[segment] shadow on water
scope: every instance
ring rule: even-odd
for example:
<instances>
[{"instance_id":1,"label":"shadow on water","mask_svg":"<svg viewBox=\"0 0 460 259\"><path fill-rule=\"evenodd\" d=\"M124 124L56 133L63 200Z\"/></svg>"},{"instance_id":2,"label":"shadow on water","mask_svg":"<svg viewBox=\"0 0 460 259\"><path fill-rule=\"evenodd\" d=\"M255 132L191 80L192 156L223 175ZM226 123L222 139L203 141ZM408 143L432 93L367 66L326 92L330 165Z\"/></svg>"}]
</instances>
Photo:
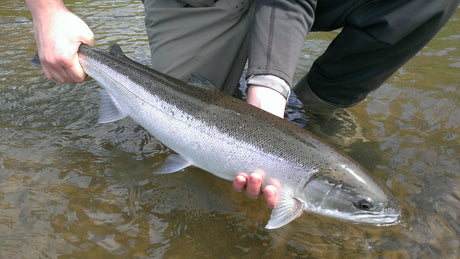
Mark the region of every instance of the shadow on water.
<instances>
[{"instance_id":1,"label":"shadow on water","mask_svg":"<svg viewBox=\"0 0 460 259\"><path fill-rule=\"evenodd\" d=\"M41 72L27 63L35 51L30 14L22 1L10 0L0 12L0 46L2 57L0 63L0 257L159 257L314 257L318 258L359 257L458 258L459 254L460 162L460 96L458 92L460 59L458 26L460 15L459 11L434 40L378 90L359 106L327 115L310 113L292 97L287 110L287 119L309 130L346 153L365 167L377 181L388 189L403 207L402 224L382 228L347 223L306 214L283 228L271 231L263 229L271 213L261 199L252 201L243 194L232 191L231 184L194 168L187 168L183 173L155 176L151 173L171 151L128 118L115 123L98 124L98 86L92 79L78 85L58 84L45 78ZM85 19L96 34L98 47L105 48L111 43L119 42L130 56L144 64L149 64L149 48L143 25L143 10L139 1L70 1L67 6ZM337 32L311 34L300 62L296 79L300 78Z\"/></svg>"}]
</instances>

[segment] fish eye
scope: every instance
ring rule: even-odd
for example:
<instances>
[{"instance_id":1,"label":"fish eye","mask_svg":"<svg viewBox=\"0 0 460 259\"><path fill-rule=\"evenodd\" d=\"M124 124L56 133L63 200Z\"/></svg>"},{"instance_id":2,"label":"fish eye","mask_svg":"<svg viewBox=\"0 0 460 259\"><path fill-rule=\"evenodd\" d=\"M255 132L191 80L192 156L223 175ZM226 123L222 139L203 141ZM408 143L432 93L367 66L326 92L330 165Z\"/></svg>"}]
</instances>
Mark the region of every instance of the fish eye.
<instances>
[{"instance_id":1,"label":"fish eye","mask_svg":"<svg viewBox=\"0 0 460 259\"><path fill-rule=\"evenodd\" d=\"M374 205L372 201L366 199L362 199L360 200L356 203L354 203L355 206L360 209L363 210L367 211L374 207Z\"/></svg>"}]
</instances>

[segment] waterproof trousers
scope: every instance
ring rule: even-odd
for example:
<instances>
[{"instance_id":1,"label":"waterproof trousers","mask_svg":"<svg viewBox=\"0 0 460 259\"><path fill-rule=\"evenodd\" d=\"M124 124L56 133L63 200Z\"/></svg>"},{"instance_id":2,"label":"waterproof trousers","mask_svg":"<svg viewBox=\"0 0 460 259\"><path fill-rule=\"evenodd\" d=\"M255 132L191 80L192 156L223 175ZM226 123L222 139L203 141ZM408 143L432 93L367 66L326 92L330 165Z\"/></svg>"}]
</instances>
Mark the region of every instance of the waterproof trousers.
<instances>
[{"instance_id":1,"label":"waterproof trousers","mask_svg":"<svg viewBox=\"0 0 460 259\"><path fill-rule=\"evenodd\" d=\"M288 87L292 87L300 100L308 103L312 95L328 104L339 107L349 107L361 102L370 92L376 89L399 68L425 46L448 20L458 7L460 0L252 0L235 1L231 0L145 0L146 26L151 48L153 68L185 80L194 72L201 74L226 93L232 94L248 59L247 77L258 75L274 75L284 80ZM296 66L307 36L310 31L328 31L338 29L342 30L324 52L313 64L310 70L294 87L292 82ZM289 89L280 92L286 97Z\"/></svg>"}]
</instances>

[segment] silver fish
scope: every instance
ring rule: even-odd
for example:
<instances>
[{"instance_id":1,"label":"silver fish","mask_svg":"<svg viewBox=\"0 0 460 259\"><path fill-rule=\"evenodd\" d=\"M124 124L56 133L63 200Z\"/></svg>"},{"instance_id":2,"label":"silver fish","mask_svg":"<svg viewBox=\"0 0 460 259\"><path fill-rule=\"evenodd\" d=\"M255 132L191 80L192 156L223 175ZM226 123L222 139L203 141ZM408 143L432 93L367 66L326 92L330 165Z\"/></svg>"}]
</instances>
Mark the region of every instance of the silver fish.
<instances>
[{"instance_id":1,"label":"silver fish","mask_svg":"<svg viewBox=\"0 0 460 259\"><path fill-rule=\"evenodd\" d=\"M129 116L147 130L157 139L177 153L170 155L154 173L160 174L176 172L189 166L195 166L223 179L230 181L240 172L252 172L257 169L265 171L264 186L275 179L281 184L280 199L273 209L271 216L266 228L273 229L284 226L305 212L313 213L351 222L378 225L396 224L400 219L400 207L357 163L320 140L304 129L237 99L217 91L188 84L135 62L124 55L118 45L112 45L109 52L82 44L79 49L79 58L84 71L98 82L104 89L101 94L100 123L115 121Z\"/></svg>"}]
</instances>

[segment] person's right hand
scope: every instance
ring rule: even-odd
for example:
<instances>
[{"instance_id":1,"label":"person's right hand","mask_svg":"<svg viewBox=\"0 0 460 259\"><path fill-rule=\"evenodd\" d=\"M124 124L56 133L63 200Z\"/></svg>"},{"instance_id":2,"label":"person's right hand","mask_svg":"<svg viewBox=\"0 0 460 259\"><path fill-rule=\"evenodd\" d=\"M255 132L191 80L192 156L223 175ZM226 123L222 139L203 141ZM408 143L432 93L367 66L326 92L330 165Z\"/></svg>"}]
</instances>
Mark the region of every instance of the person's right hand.
<instances>
[{"instance_id":1,"label":"person's right hand","mask_svg":"<svg viewBox=\"0 0 460 259\"><path fill-rule=\"evenodd\" d=\"M263 193L265 197L266 203L269 208L273 208L278 202L280 197L279 194L281 189L281 185L279 181L273 179L269 180L269 184L264 187L263 186L265 174L262 170L256 170L249 175L243 172L237 174L233 181L233 189L238 192L242 192L246 188L247 196L251 198L258 198L261 193L263 187Z\"/></svg>"},{"instance_id":2,"label":"person's right hand","mask_svg":"<svg viewBox=\"0 0 460 259\"><path fill-rule=\"evenodd\" d=\"M41 65L44 73L49 78L54 79L59 82L78 83L84 81L87 76L80 64L78 56L78 49L81 43L90 45L94 45L94 35L86 23L77 16L63 7L52 10L41 10L37 12L32 12L34 19L34 32Z\"/></svg>"}]
</instances>

